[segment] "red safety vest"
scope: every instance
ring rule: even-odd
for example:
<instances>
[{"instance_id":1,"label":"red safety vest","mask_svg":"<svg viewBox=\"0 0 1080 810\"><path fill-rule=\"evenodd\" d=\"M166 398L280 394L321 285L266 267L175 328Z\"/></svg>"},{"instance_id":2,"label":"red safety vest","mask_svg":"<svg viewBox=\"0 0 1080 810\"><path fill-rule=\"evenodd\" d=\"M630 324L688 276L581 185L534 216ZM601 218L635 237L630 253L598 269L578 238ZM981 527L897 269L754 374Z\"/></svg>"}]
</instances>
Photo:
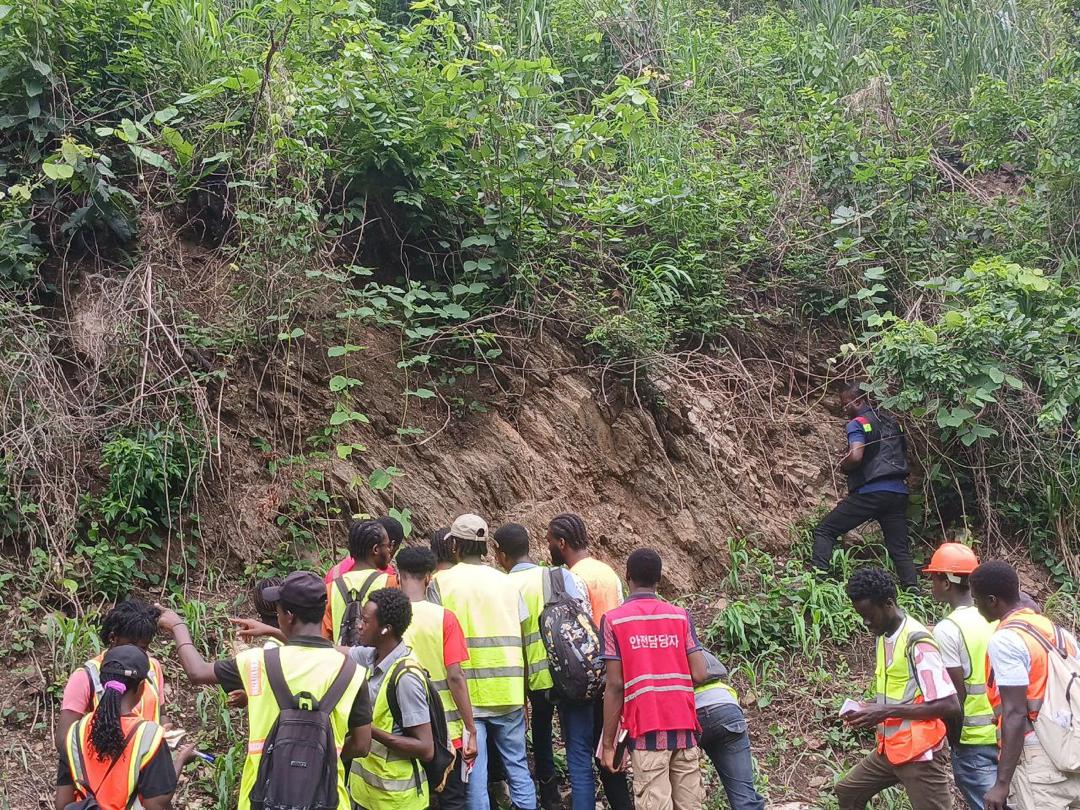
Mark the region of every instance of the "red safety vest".
<instances>
[{"instance_id":1,"label":"red safety vest","mask_svg":"<svg viewBox=\"0 0 1080 810\"><path fill-rule=\"evenodd\" d=\"M660 599L637 597L605 613L604 621L610 628L618 644L623 669L624 699L622 722L631 737L637 738L654 731L700 730L695 709L694 692L685 643L689 635L689 617L685 610Z\"/></svg>"}]
</instances>

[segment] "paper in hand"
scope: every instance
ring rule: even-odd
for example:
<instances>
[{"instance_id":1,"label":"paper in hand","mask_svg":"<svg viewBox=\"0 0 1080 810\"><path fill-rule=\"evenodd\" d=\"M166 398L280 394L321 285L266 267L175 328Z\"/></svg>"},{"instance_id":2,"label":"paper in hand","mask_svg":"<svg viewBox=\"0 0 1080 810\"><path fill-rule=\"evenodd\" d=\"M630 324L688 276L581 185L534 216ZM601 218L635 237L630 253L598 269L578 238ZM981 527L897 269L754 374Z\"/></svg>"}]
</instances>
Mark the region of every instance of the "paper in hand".
<instances>
[{"instance_id":1,"label":"paper in hand","mask_svg":"<svg viewBox=\"0 0 1080 810\"><path fill-rule=\"evenodd\" d=\"M841 708L839 714L842 717L849 713L854 712L859 710L861 705L860 702L847 698Z\"/></svg>"}]
</instances>

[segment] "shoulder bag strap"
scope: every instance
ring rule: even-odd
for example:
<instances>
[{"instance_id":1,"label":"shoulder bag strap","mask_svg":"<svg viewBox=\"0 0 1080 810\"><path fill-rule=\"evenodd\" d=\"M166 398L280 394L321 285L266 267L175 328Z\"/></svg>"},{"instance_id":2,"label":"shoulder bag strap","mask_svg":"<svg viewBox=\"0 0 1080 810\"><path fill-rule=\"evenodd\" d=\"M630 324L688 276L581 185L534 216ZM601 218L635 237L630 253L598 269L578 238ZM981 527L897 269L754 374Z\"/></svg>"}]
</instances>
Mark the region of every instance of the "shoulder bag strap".
<instances>
[{"instance_id":1,"label":"shoulder bag strap","mask_svg":"<svg viewBox=\"0 0 1080 810\"><path fill-rule=\"evenodd\" d=\"M343 575L335 576L334 583L338 590L346 605L348 604L350 600L347 586L344 579Z\"/></svg>"},{"instance_id":2,"label":"shoulder bag strap","mask_svg":"<svg viewBox=\"0 0 1080 810\"><path fill-rule=\"evenodd\" d=\"M381 571L375 570L366 578L358 592L358 600L362 602L367 596L369 590L374 582L382 573Z\"/></svg>"},{"instance_id":3,"label":"shoulder bag strap","mask_svg":"<svg viewBox=\"0 0 1080 810\"><path fill-rule=\"evenodd\" d=\"M1054 624L1055 638L1055 642L1061 639L1061 646L1058 647L1048 641L1038 629L1029 623L1022 620L1011 620L1004 623L1000 629L1014 629L1021 630L1038 641L1039 644L1049 653L1055 652L1063 658L1068 658L1068 652L1058 627Z\"/></svg>"},{"instance_id":4,"label":"shoulder bag strap","mask_svg":"<svg viewBox=\"0 0 1080 810\"><path fill-rule=\"evenodd\" d=\"M279 709L283 710L296 708L296 700L285 679L280 660L280 647L274 647L263 651L264 661L267 677Z\"/></svg>"},{"instance_id":5,"label":"shoulder bag strap","mask_svg":"<svg viewBox=\"0 0 1080 810\"><path fill-rule=\"evenodd\" d=\"M565 578L564 569L560 566L554 566L549 569L549 574L548 574L551 591L550 599L554 600L566 594Z\"/></svg>"},{"instance_id":6,"label":"shoulder bag strap","mask_svg":"<svg viewBox=\"0 0 1080 810\"><path fill-rule=\"evenodd\" d=\"M357 667L355 661L349 656L345 655L342 665L335 679L319 703L319 710L328 714L332 713L350 684Z\"/></svg>"}]
</instances>

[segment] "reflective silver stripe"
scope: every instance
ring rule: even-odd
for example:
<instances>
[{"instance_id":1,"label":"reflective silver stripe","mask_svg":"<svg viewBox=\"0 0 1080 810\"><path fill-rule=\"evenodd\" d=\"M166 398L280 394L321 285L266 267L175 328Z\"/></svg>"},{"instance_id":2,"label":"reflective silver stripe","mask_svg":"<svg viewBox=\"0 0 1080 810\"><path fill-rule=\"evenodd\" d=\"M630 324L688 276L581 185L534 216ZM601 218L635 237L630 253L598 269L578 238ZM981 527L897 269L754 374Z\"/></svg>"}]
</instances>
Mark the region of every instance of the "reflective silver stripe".
<instances>
[{"instance_id":1,"label":"reflective silver stripe","mask_svg":"<svg viewBox=\"0 0 1080 810\"><path fill-rule=\"evenodd\" d=\"M370 746L369 754L377 757L386 761L405 761L411 758L392 751L383 744L376 740L372 739Z\"/></svg>"},{"instance_id":2,"label":"reflective silver stripe","mask_svg":"<svg viewBox=\"0 0 1080 810\"><path fill-rule=\"evenodd\" d=\"M445 717L448 722L460 721L462 718L461 711L455 709L451 711L444 711Z\"/></svg>"},{"instance_id":3,"label":"reflective silver stripe","mask_svg":"<svg viewBox=\"0 0 1080 810\"><path fill-rule=\"evenodd\" d=\"M441 692L447 692L449 689L447 680L431 680L432 685L436 691Z\"/></svg>"},{"instance_id":4,"label":"reflective silver stripe","mask_svg":"<svg viewBox=\"0 0 1080 810\"><path fill-rule=\"evenodd\" d=\"M477 668L470 668L465 670L467 677L472 679L483 678L524 677L525 673L524 667L512 666L507 667Z\"/></svg>"},{"instance_id":5,"label":"reflective silver stripe","mask_svg":"<svg viewBox=\"0 0 1080 810\"><path fill-rule=\"evenodd\" d=\"M636 621L671 620L687 621L687 615L681 614L666 614L644 615L633 615L612 619L610 623L613 626L627 622Z\"/></svg>"},{"instance_id":6,"label":"reflective silver stripe","mask_svg":"<svg viewBox=\"0 0 1080 810\"><path fill-rule=\"evenodd\" d=\"M965 716L963 723L964 727L982 727L992 725L996 722L993 716L979 716L973 717Z\"/></svg>"},{"instance_id":7,"label":"reflective silver stripe","mask_svg":"<svg viewBox=\"0 0 1080 810\"><path fill-rule=\"evenodd\" d=\"M542 641L542 637L539 631L535 631L526 635L524 639L524 642L526 646Z\"/></svg>"},{"instance_id":8,"label":"reflective silver stripe","mask_svg":"<svg viewBox=\"0 0 1080 810\"><path fill-rule=\"evenodd\" d=\"M885 738L890 738L901 732L910 730L913 721L905 720L898 725L882 725L882 733Z\"/></svg>"},{"instance_id":9,"label":"reflective silver stripe","mask_svg":"<svg viewBox=\"0 0 1080 810\"><path fill-rule=\"evenodd\" d=\"M638 683L644 680L650 679L659 680L681 680L692 681L690 674L680 673L666 673L656 674L648 673L636 677L624 683L624 690L629 688Z\"/></svg>"},{"instance_id":10,"label":"reflective silver stripe","mask_svg":"<svg viewBox=\"0 0 1080 810\"><path fill-rule=\"evenodd\" d=\"M517 647L521 646L522 640L520 636L486 636L482 637L471 637L467 639L466 643L469 648L488 648Z\"/></svg>"},{"instance_id":11,"label":"reflective silver stripe","mask_svg":"<svg viewBox=\"0 0 1080 810\"><path fill-rule=\"evenodd\" d=\"M985 684L969 684L966 688L967 695L971 696L974 695L983 695L987 694L987 688Z\"/></svg>"},{"instance_id":12,"label":"reflective silver stripe","mask_svg":"<svg viewBox=\"0 0 1080 810\"><path fill-rule=\"evenodd\" d=\"M625 696L624 703L627 703L648 692L671 692L676 691L693 693L693 687L689 686L674 685L668 686L647 686L637 690L632 694Z\"/></svg>"},{"instance_id":13,"label":"reflective silver stripe","mask_svg":"<svg viewBox=\"0 0 1080 810\"><path fill-rule=\"evenodd\" d=\"M542 672L548 671L549 668L547 659L545 659L535 662L529 664L528 669L528 674L533 675Z\"/></svg>"},{"instance_id":14,"label":"reflective silver stripe","mask_svg":"<svg viewBox=\"0 0 1080 810\"><path fill-rule=\"evenodd\" d=\"M362 759L354 759L351 768L351 773L362 778L369 786L389 792L402 792L415 789L417 781L413 778L405 779L385 779L364 768Z\"/></svg>"}]
</instances>

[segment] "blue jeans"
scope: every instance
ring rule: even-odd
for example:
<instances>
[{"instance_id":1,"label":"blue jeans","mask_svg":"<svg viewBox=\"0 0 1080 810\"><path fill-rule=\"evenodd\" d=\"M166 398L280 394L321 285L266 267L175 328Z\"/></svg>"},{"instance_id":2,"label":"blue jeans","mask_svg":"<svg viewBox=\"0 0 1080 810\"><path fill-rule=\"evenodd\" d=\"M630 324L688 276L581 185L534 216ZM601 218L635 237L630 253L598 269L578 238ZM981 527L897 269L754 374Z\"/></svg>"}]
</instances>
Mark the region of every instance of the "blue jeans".
<instances>
[{"instance_id":1,"label":"blue jeans","mask_svg":"<svg viewBox=\"0 0 1080 810\"><path fill-rule=\"evenodd\" d=\"M488 767L487 744L489 735L504 765L514 805L522 810L534 810L537 806L536 791L527 765L525 711L521 708L504 715L475 719L476 730L477 756L467 784L467 810L490 810L488 791Z\"/></svg>"},{"instance_id":2,"label":"blue jeans","mask_svg":"<svg viewBox=\"0 0 1080 810\"><path fill-rule=\"evenodd\" d=\"M722 782L732 810L764 810L765 801L757 792L754 785L753 762L745 717L738 705L726 703L705 707L697 713L703 731L698 745L711 760Z\"/></svg>"},{"instance_id":3,"label":"blue jeans","mask_svg":"<svg viewBox=\"0 0 1080 810\"><path fill-rule=\"evenodd\" d=\"M959 744L952 747L951 758L955 781L970 810L984 810L984 798L987 791L994 786L997 777L998 751L997 747L992 745L969 745Z\"/></svg>"},{"instance_id":4,"label":"blue jeans","mask_svg":"<svg viewBox=\"0 0 1080 810\"><path fill-rule=\"evenodd\" d=\"M594 768L593 725L593 705L589 703L584 704L564 702L558 705L561 728L566 750L567 769L571 788L571 810L594 810L596 803L596 788Z\"/></svg>"}]
</instances>

